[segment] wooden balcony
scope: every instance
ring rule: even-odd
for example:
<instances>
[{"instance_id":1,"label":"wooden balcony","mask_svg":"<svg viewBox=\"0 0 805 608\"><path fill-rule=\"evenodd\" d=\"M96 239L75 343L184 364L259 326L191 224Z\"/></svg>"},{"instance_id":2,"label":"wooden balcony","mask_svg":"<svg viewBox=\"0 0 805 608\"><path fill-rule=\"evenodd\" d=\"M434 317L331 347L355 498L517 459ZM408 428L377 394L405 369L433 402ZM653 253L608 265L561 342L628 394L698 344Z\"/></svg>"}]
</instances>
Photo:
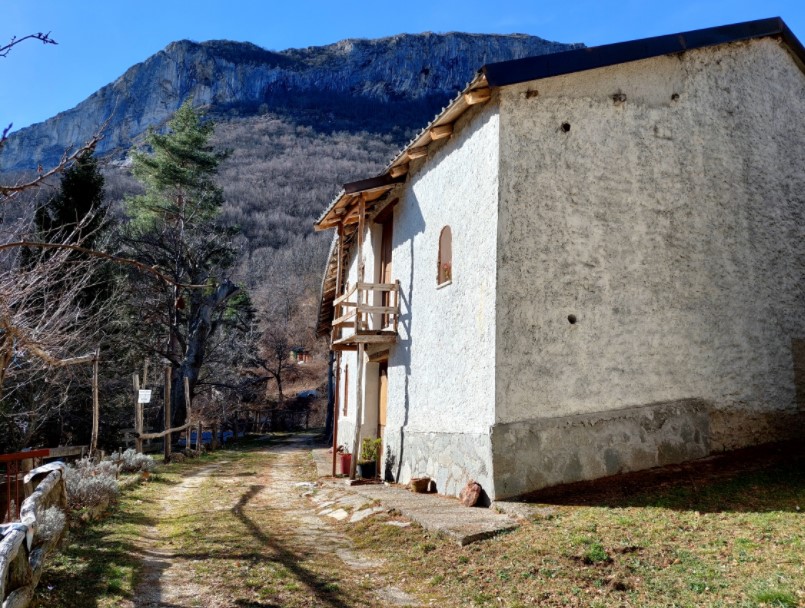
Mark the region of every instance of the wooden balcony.
<instances>
[{"instance_id":1,"label":"wooden balcony","mask_svg":"<svg viewBox=\"0 0 805 608\"><path fill-rule=\"evenodd\" d=\"M348 288L346 292L333 300L334 318L332 325L332 350L357 350L359 344L372 344L393 343L397 342L399 313L399 297L400 287L398 281L394 283L371 283L359 282Z\"/></svg>"}]
</instances>

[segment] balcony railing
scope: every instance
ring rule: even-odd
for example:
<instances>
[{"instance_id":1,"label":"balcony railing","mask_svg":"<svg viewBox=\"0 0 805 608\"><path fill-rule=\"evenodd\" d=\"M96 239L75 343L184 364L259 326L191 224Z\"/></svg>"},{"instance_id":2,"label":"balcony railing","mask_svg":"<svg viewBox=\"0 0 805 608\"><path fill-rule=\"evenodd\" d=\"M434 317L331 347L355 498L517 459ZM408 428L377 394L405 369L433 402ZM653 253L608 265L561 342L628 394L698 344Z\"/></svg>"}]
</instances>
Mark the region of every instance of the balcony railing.
<instances>
[{"instance_id":1,"label":"balcony railing","mask_svg":"<svg viewBox=\"0 0 805 608\"><path fill-rule=\"evenodd\" d=\"M333 301L334 315L332 338L332 346L334 350L355 350L359 344L395 343L397 338L399 314L399 281L392 283L373 283L359 282L348 288L346 292Z\"/></svg>"}]
</instances>

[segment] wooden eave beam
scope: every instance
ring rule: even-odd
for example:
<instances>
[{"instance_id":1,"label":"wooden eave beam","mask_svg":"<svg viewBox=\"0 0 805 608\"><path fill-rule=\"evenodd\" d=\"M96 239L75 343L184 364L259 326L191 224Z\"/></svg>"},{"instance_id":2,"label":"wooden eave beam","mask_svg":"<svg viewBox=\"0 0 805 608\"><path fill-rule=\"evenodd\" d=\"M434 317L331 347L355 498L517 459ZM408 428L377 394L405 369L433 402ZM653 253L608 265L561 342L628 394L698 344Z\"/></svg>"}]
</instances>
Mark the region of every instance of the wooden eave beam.
<instances>
[{"instance_id":1,"label":"wooden eave beam","mask_svg":"<svg viewBox=\"0 0 805 608\"><path fill-rule=\"evenodd\" d=\"M421 147L410 148L407 152L407 157L409 161L421 158L427 156L428 152L428 146L419 146Z\"/></svg>"},{"instance_id":2,"label":"wooden eave beam","mask_svg":"<svg viewBox=\"0 0 805 608\"><path fill-rule=\"evenodd\" d=\"M469 91L463 96L466 103L471 106L488 101L491 97L491 90L488 86L483 88L480 88Z\"/></svg>"},{"instance_id":3,"label":"wooden eave beam","mask_svg":"<svg viewBox=\"0 0 805 608\"><path fill-rule=\"evenodd\" d=\"M409 163L403 163L398 165L393 166L389 169L389 173L392 177L396 177L407 174L409 171Z\"/></svg>"},{"instance_id":4,"label":"wooden eave beam","mask_svg":"<svg viewBox=\"0 0 805 608\"><path fill-rule=\"evenodd\" d=\"M429 131L431 139L435 141L451 136L453 132L453 123L448 123L432 127Z\"/></svg>"}]
</instances>

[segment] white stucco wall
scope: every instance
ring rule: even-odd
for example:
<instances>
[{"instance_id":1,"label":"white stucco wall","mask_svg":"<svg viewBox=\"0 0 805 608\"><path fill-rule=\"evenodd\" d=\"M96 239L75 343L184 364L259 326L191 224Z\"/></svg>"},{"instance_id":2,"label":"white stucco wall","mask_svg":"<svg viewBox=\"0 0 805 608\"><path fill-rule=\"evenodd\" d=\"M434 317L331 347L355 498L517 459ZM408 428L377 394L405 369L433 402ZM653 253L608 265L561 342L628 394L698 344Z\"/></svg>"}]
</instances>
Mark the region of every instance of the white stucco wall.
<instances>
[{"instance_id":1,"label":"white stucco wall","mask_svg":"<svg viewBox=\"0 0 805 608\"><path fill-rule=\"evenodd\" d=\"M791 342L805 336L805 76L776 40L760 39L532 82L503 89L500 103L501 201L498 230L496 419L498 423L592 412L698 397L717 407L755 409L796 407ZM626 94L625 103L613 103L615 93ZM573 326L567 320L571 313L579 319Z\"/></svg>"},{"instance_id":2,"label":"white stucco wall","mask_svg":"<svg viewBox=\"0 0 805 608\"><path fill-rule=\"evenodd\" d=\"M480 114L466 117L457 124L453 138L433 152L421 169L413 174L395 210L394 221L393 276L401 281L402 314L399 329L399 344L392 350L389 366L389 399L394 408L389 410L389 427L406 424L411 430L459 432L486 431L494 421L495 269L498 180L498 115L493 105ZM437 288L437 263L439 235L448 224L452 231L453 271L452 284Z\"/></svg>"},{"instance_id":3,"label":"white stucco wall","mask_svg":"<svg viewBox=\"0 0 805 608\"><path fill-rule=\"evenodd\" d=\"M499 145L497 108L491 104L485 109L469 112L456 123L453 138L432 145L428 159L415 165L394 209L393 230L392 278L401 282L401 313L398 342L390 347L388 377L388 409L385 440L395 455L394 475L404 482L413 475L426 474L436 479L439 492L457 493L471 475L484 482L491 476L488 431L494 420L495 287ZM354 428L357 364L355 352L342 354L342 366L350 365L349 414L340 421L339 442L351 444ZM452 229L453 273L452 284L437 287L437 262L440 232L448 224ZM366 278L376 279L381 230L376 226L367 227ZM377 366L369 366L365 375L372 377L364 386L369 395L365 405L375 410ZM348 281L353 284L357 277L357 263L354 254L349 264ZM367 419L366 433L375 433L377 421ZM468 450L474 453L471 457L461 456Z\"/></svg>"}]
</instances>

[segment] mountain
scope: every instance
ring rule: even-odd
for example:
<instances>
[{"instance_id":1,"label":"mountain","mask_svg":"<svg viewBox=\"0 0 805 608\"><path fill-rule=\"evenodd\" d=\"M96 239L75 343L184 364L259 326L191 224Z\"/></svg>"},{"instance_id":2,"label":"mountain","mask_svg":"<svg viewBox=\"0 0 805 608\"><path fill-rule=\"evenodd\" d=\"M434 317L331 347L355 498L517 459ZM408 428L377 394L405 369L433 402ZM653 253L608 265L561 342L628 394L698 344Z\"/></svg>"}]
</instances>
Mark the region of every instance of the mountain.
<instances>
[{"instance_id":1,"label":"mountain","mask_svg":"<svg viewBox=\"0 0 805 608\"><path fill-rule=\"evenodd\" d=\"M216 121L215 145L232 150L218 174L225 193L224 221L241 228L237 243L241 251L237 278L253 290L271 294L290 276L314 286L319 278L330 236L312 233L312 222L344 182L376 174L414 131L424 126L472 77L477 69L486 63L565 50L582 46L560 44L529 35L429 34L403 34L376 40L346 40L326 46L273 52L248 43L175 41L72 109L12 134L0 157L0 171L21 171L56 163L66 148L86 140L105 122L104 138L96 151L113 162L107 164L107 196L115 202L138 188L122 159L150 127L159 128L188 97Z\"/></svg>"},{"instance_id":2,"label":"mountain","mask_svg":"<svg viewBox=\"0 0 805 608\"><path fill-rule=\"evenodd\" d=\"M374 40L352 39L325 46L272 52L249 43L225 41L195 42L180 40L126 71L120 78L91 95L76 107L13 134L0 158L0 170L19 170L55 163L67 147L87 139L108 120L98 153L126 151L149 127L159 127L189 97L216 116L247 116L272 112L323 130L372 130L387 133L421 126L464 85L483 63L560 51L579 46L561 44L526 35L426 34L400 35Z\"/></svg>"}]
</instances>

